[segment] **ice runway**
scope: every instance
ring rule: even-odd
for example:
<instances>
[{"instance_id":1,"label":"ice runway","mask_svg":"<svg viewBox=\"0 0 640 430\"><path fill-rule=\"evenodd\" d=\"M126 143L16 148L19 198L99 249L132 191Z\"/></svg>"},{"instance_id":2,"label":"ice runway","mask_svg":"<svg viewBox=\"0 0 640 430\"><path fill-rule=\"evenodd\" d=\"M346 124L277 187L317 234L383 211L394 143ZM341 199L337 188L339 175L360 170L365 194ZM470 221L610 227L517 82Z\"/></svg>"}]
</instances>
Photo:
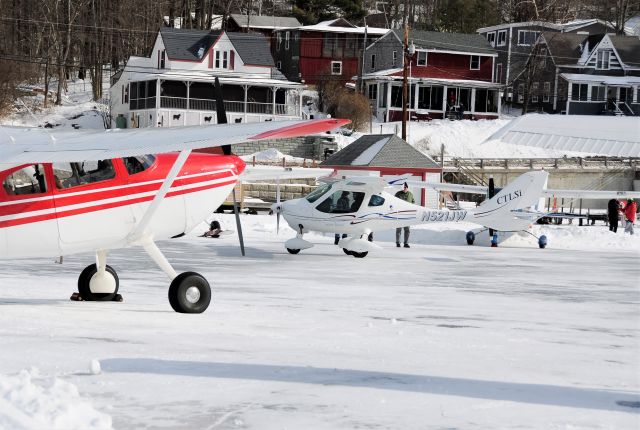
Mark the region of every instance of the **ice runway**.
<instances>
[{"instance_id":1,"label":"ice runway","mask_svg":"<svg viewBox=\"0 0 640 430\"><path fill-rule=\"evenodd\" d=\"M159 243L178 271L194 270L203 274L213 285L212 307L202 315L174 314L167 301L168 281L139 248L112 252L108 263L118 271L124 303L77 303L68 300L81 270L93 261L91 255L68 256L60 266L49 260L2 261L0 271L0 428L28 428L44 421L53 429L65 418L66 428L331 429L470 429L637 428L640 423L640 250L638 237L610 236L605 227L563 228L548 231L550 247L540 251L532 238L511 238L499 248L463 245L464 231L414 229L412 249L394 248L391 231L375 238L386 250L358 259L346 256L332 244L333 237L311 237L319 245L292 257L281 244L293 233L289 229L275 237L275 217L243 217L248 257L241 258L234 235L213 239L191 237ZM58 382L77 388L80 397L57 395L49 386ZM39 415L19 406L31 393L40 403ZM20 370L27 370L28 381L14 382ZM101 373L91 374L91 360L100 362ZM222 224L235 228L227 215Z\"/></svg>"}]
</instances>

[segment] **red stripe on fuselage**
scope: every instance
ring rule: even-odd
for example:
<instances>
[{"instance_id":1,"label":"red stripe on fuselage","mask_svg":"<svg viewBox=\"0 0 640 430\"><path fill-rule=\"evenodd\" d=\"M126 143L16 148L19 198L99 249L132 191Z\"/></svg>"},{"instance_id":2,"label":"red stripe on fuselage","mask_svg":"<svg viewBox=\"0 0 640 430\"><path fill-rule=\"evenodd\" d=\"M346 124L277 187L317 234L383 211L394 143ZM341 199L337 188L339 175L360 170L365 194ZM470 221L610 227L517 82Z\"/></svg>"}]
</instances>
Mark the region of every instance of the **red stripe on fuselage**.
<instances>
[{"instance_id":1,"label":"red stripe on fuselage","mask_svg":"<svg viewBox=\"0 0 640 430\"><path fill-rule=\"evenodd\" d=\"M27 224L72 216L87 214L98 211L147 202L153 200L154 196L152 195L120 201L102 204L70 210L61 210L48 214L39 215L4 221L0 221L0 228L3 228ZM171 191L167 193L167 198L188 194L229 185L236 184L236 178L228 181L182 190Z\"/></svg>"}]
</instances>

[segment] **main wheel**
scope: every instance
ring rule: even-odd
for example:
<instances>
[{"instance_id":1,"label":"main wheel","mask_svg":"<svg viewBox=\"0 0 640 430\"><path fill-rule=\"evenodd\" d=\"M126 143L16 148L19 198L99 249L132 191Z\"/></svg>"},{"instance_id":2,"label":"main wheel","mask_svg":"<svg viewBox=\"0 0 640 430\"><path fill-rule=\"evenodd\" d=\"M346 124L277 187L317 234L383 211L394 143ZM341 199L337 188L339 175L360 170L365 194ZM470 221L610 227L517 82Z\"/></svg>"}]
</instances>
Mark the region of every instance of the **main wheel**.
<instances>
[{"instance_id":1,"label":"main wheel","mask_svg":"<svg viewBox=\"0 0 640 430\"><path fill-rule=\"evenodd\" d=\"M208 307L211 300L211 291L210 286L206 279L198 273L192 272L185 272L178 275L171 283L168 294L170 304L174 311L181 313L203 313Z\"/></svg>"},{"instance_id":2,"label":"main wheel","mask_svg":"<svg viewBox=\"0 0 640 430\"><path fill-rule=\"evenodd\" d=\"M359 252L351 251L351 255L352 255L356 258L363 258L367 256L368 255L368 251L363 252Z\"/></svg>"},{"instance_id":3,"label":"main wheel","mask_svg":"<svg viewBox=\"0 0 640 430\"><path fill-rule=\"evenodd\" d=\"M294 254L294 255L299 253L300 251L300 249L296 249L286 248L287 250L290 254Z\"/></svg>"},{"instance_id":4,"label":"main wheel","mask_svg":"<svg viewBox=\"0 0 640 430\"><path fill-rule=\"evenodd\" d=\"M78 281L78 291L83 300L90 301L109 301L113 299L118 292L119 284L119 279L116 272L111 266L106 265L105 276L101 278L97 276L97 267L95 263L86 267L79 276ZM112 290L112 292L98 292L96 291Z\"/></svg>"}]
</instances>

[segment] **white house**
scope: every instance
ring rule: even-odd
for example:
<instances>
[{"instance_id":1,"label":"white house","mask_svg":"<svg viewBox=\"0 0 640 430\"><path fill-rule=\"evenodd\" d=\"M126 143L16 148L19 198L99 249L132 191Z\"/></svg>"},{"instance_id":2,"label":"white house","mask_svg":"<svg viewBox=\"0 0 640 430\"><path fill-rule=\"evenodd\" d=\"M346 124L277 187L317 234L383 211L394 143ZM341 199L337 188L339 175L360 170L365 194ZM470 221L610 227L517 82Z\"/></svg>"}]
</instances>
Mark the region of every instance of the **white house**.
<instances>
[{"instance_id":1,"label":"white house","mask_svg":"<svg viewBox=\"0 0 640 430\"><path fill-rule=\"evenodd\" d=\"M217 76L221 84L228 122L248 122L296 119L301 118L301 95L304 85L289 81L275 68L268 42L263 35L256 33L232 33L219 30L206 31L169 28L162 28L159 32L149 57L130 57L124 69L113 77L110 91L111 101L112 128L212 124L216 122L216 104L214 88L214 81Z\"/></svg>"}]
</instances>

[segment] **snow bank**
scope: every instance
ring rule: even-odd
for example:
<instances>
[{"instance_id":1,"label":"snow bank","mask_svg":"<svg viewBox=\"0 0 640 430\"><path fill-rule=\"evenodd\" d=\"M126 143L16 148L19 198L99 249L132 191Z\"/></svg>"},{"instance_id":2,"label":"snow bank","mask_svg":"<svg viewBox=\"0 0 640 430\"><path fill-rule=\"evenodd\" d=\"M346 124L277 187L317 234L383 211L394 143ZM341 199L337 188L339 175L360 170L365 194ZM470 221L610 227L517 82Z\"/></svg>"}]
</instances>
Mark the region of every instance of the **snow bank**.
<instances>
[{"instance_id":1,"label":"snow bank","mask_svg":"<svg viewBox=\"0 0 640 430\"><path fill-rule=\"evenodd\" d=\"M287 161L303 162L305 160L303 158L286 155L274 148L272 148L259 152L239 157L245 161L253 161L254 157L255 157L256 162L277 162L282 160L283 158Z\"/></svg>"},{"instance_id":2,"label":"snow bank","mask_svg":"<svg viewBox=\"0 0 640 430\"><path fill-rule=\"evenodd\" d=\"M37 368L29 371L23 370L16 376L0 375L0 428L17 430L36 429L112 429L111 417L95 410L89 402L81 398L76 386L57 378L49 377L40 377Z\"/></svg>"}]
</instances>

